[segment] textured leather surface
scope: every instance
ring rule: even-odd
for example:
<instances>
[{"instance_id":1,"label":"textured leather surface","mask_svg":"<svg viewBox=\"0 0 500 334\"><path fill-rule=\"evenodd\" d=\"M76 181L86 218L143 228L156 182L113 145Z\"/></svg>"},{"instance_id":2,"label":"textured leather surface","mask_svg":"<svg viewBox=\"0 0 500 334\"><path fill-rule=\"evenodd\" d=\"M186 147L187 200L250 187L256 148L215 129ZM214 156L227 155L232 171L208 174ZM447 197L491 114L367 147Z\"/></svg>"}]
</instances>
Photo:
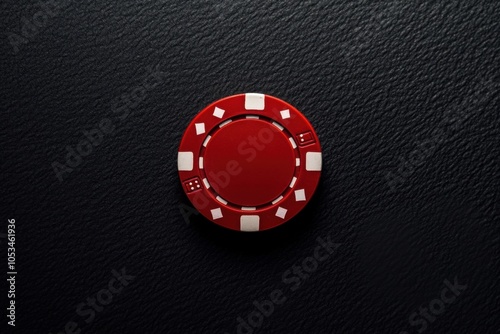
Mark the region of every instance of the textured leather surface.
<instances>
[{"instance_id":1,"label":"textured leather surface","mask_svg":"<svg viewBox=\"0 0 500 334\"><path fill-rule=\"evenodd\" d=\"M57 333L74 320L82 333L237 333L238 317L248 320L254 301L267 299L273 290L280 289L286 298L254 333L414 333L424 325L410 325L409 316L439 297L448 279L468 286L434 321L427 321L426 333L498 333L498 205L500 4L496 1L447 1L445 5L418 2L244 1L70 1L15 53L9 41L13 33L22 34L23 17L30 19L39 9L35 3L4 0L1 6L2 53L1 108L1 234L6 232L7 217L17 219L18 311L16 333ZM315 127L324 147L324 169L319 189L305 211L287 225L263 234L239 234L226 231L193 214L187 225L179 208L189 204L176 175L176 150L184 129L197 112L216 99L240 92L262 92L280 97L299 108ZM53 171L52 162L65 163L68 145L75 149L84 134L108 118L116 128L60 182ZM76 306L108 286L114 270L124 269L136 278L88 323L75 313ZM293 284L282 282L287 270L314 254L318 237L341 245L292 291ZM123 97L138 93L149 68L162 70L155 87L149 88L126 117ZM5 240L0 237L2 254L6 253Z\"/></svg>"}]
</instances>

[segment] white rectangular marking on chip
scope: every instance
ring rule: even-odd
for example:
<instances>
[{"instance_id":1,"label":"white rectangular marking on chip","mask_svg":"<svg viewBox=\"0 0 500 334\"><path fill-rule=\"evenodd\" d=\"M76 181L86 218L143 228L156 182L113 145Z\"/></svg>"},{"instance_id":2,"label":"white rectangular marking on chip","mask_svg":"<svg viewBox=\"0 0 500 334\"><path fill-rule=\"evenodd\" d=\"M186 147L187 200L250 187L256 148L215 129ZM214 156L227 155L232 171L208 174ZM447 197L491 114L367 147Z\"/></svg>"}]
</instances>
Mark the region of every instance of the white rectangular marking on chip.
<instances>
[{"instance_id":1,"label":"white rectangular marking on chip","mask_svg":"<svg viewBox=\"0 0 500 334\"><path fill-rule=\"evenodd\" d=\"M195 123L196 130L196 134L199 135L205 133L205 124L203 123Z\"/></svg>"},{"instance_id":2,"label":"white rectangular marking on chip","mask_svg":"<svg viewBox=\"0 0 500 334\"><path fill-rule=\"evenodd\" d=\"M288 109L284 110L280 111L280 112L282 119L285 119L290 118L290 113Z\"/></svg>"},{"instance_id":3,"label":"white rectangular marking on chip","mask_svg":"<svg viewBox=\"0 0 500 334\"><path fill-rule=\"evenodd\" d=\"M291 144L294 149L298 147L297 146L293 138L291 137L289 137L289 140Z\"/></svg>"},{"instance_id":4,"label":"white rectangular marking on chip","mask_svg":"<svg viewBox=\"0 0 500 334\"><path fill-rule=\"evenodd\" d=\"M260 225L260 217L257 215L247 215L249 216L242 215L240 218L240 230L244 232L254 232L259 231Z\"/></svg>"},{"instance_id":5,"label":"white rectangular marking on chip","mask_svg":"<svg viewBox=\"0 0 500 334\"><path fill-rule=\"evenodd\" d=\"M219 196L217 196L216 199L221 203L225 205L229 204L228 203L228 202Z\"/></svg>"},{"instance_id":6,"label":"white rectangular marking on chip","mask_svg":"<svg viewBox=\"0 0 500 334\"><path fill-rule=\"evenodd\" d=\"M272 122L273 125L277 127L280 131L283 131L284 129L284 127L280 125L280 124L276 122Z\"/></svg>"},{"instance_id":7,"label":"white rectangular marking on chip","mask_svg":"<svg viewBox=\"0 0 500 334\"><path fill-rule=\"evenodd\" d=\"M207 137L203 143L203 146L206 147L208 143L211 138L210 134L208 137L207 135Z\"/></svg>"},{"instance_id":8,"label":"white rectangular marking on chip","mask_svg":"<svg viewBox=\"0 0 500 334\"><path fill-rule=\"evenodd\" d=\"M221 128L226 125L232 122L232 120L228 120L224 122L219 125L219 128Z\"/></svg>"},{"instance_id":9,"label":"white rectangular marking on chip","mask_svg":"<svg viewBox=\"0 0 500 334\"><path fill-rule=\"evenodd\" d=\"M248 110L264 110L265 108L265 94L247 93L249 94L245 94L245 109Z\"/></svg>"},{"instance_id":10,"label":"white rectangular marking on chip","mask_svg":"<svg viewBox=\"0 0 500 334\"><path fill-rule=\"evenodd\" d=\"M215 209L211 210L212 217L214 220L222 218L223 216L220 208Z\"/></svg>"},{"instance_id":11,"label":"white rectangular marking on chip","mask_svg":"<svg viewBox=\"0 0 500 334\"><path fill-rule=\"evenodd\" d=\"M225 112L226 111L217 107L216 106L213 114L213 115L218 118L222 118Z\"/></svg>"},{"instance_id":12,"label":"white rectangular marking on chip","mask_svg":"<svg viewBox=\"0 0 500 334\"><path fill-rule=\"evenodd\" d=\"M256 207L242 207L241 210L246 211L255 211L256 209Z\"/></svg>"},{"instance_id":13,"label":"white rectangular marking on chip","mask_svg":"<svg viewBox=\"0 0 500 334\"><path fill-rule=\"evenodd\" d=\"M193 170L194 162L194 156L193 152L178 152L178 170L181 171L191 171Z\"/></svg>"},{"instance_id":14,"label":"white rectangular marking on chip","mask_svg":"<svg viewBox=\"0 0 500 334\"><path fill-rule=\"evenodd\" d=\"M278 207L278 209L275 215L280 218L284 219L286 215L287 211L287 209L280 207Z\"/></svg>"},{"instance_id":15,"label":"white rectangular marking on chip","mask_svg":"<svg viewBox=\"0 0 500 334\"><path fill-rule=\"evenodd\" d=\"M203 166L203 161L204 163L203 158L204 157L199 157L199 168L201 169L205 168Z\"/></svg>"},{"instance_id":16,"label":"white rectangular marking on chip","mask_svg":"<svg viewBox=\"0 0 500 334\"><path fill-rule=\"evenodd\" d=\"M252 115L248 115L247 117L246 115L246 119L259 119L259 116Z\"/></svg>"},{"instance_id":17,"label":"white rectangular marking on chip","mask_svg":"<svg viewBox=\"0 0 500 334\"><path fill-rule=\"evenodd\" d=\"M301 190L296 190L295 193L295 197L296 201L305 201L306 199L305 193L305 189L299 189Z\"/></svg>"},{"instance_id":18,"label":"white rectangular marking on chip","mask_svg":"<svg viewBox=\"0 0 500 334\"><path fill-rule=\"evenodd\" d=\"M320 152L307 152L306 155L306 170L309 171L321 171L322 169L322 153Z\"/></svg>"},{"instance_id":19,"label":"white rectangular marking on chip","mask_svg":"<svg viewBox=\"0 0 500 334\"><path fill-rule=\"evenodd\" d=\"M296 166L300 166L300 158L296 158Z\"/></svg>"},{"instance_id":20,"label":"white rectangular marking on chip","mask_svg":"<svg viewBox=\"0 0 500 334\"><path fill-rule=\"evenodd\" d=\"M272 202L273 205L277 203L283 199L283 196L281 196L279 197L273 201Z\"/></svg>"},{"instance_id":21,"label":"white rectangular marking on chip","mask_svg":"<svg viewBox=\"0 0 500 334\"><path fill-rule=\"evenodd\" d=\"M211 188L210 187L210 185L207 179L205 178L204 177L203 182L204 184L207 189Z\"/></svg>"},{"instance_id":22,"label":"white rectangular marking on chip","mask_svg":"<svg viewBox=\"0 0 500 334\"><path fill-rule=\"evenodd\" d=\"M294 176L289 186L291 188L293 188L297 180L296 176L295 178Z\"/></svg>"}]
</instances>

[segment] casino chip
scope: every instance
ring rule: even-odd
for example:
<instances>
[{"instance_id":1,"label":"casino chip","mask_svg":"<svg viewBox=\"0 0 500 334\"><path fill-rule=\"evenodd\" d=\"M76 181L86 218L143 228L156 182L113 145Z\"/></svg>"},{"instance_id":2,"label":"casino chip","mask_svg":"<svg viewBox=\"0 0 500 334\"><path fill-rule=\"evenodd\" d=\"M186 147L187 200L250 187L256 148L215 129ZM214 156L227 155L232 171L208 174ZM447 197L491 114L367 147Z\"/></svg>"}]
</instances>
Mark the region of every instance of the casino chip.
<instances>
[{"instance_id":1,"label":"casino chip","mask_svg":"<svg viewBox=\"0 0 500 334\"><path fill-rule=\"evenodd\" d=\"M189 125L184 134L178 151L178 170L184 191L195 208L206 218L223 227L234 230L250 232L271 229L288 221L304 208L317 188L322 168L322 155L319 140L313 128L306 118L295 108L282 100L268 95L250 93L227 97L210 105L200 112Z\"/></svg>"}]
</instances>

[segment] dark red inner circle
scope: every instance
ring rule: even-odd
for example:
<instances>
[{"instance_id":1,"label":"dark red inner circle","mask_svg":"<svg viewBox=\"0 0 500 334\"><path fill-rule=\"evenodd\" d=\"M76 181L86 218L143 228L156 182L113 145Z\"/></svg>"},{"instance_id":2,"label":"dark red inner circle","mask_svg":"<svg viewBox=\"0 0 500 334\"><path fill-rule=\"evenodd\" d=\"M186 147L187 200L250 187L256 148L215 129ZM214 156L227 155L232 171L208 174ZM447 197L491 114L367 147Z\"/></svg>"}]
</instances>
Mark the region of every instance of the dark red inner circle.
<instances>
[{"instance_id":1,"label":"dark red inner circle","mask_svg":"<svg viewBox=\"0 0 500 334\"><path fill-rule=\"evenodd\" d=\"M242 119L231 122L219 129L208 142L204 155L204 166L207 179L218 195L228 202L239 206L254 207L271 202L280 196L290 184L295 171L295 154L292 146L287 136L271 123L258 119Z\"/></svg>"}]
</instances>

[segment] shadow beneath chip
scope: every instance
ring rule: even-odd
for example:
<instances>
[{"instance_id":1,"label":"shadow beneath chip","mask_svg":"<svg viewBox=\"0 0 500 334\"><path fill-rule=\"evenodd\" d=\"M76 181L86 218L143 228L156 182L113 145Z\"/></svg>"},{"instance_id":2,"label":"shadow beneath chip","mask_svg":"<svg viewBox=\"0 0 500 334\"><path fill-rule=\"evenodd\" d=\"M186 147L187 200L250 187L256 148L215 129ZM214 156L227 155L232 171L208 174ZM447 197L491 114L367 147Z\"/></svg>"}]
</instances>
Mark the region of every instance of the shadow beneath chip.
<instances>
[{"instance_id":1,"label":"shadow beneath chip","mask_svg":"<svg viewBox=\"0 0 500 334\"><path fill-rule=\"evenodd\" d=\"M320 205L320 196L316 195L321 192L321 182L317 191L305 208L293 218L287 222L275 228L269 230L258 232L239 232L223 228L205 218L200 214L191 216L191 227L203 237L220 247L224 248L232 252L238 252L244 254L260 254L278 251L291 245L303 239L305 235L312 234L316 219L321 216L318 213Z\"/></svg>"}]
</instances>

